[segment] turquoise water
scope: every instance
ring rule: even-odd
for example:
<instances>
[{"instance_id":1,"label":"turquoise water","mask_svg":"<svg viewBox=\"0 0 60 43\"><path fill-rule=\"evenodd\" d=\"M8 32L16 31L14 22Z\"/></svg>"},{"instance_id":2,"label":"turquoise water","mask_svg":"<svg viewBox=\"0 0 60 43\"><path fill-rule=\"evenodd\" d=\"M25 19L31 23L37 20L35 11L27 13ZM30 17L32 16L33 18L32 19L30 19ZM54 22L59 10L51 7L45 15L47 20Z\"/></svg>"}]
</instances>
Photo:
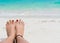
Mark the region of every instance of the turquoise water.
<instances>
[{"instance_id":1,"label":"turquoise water","mask_svg":"<svg viewBox=\"0 0 60 43\"><path fill-rule=\"evenodd\" d=\"M60 8L60 0L0 0L0 9L30 9L30 8L34 9L37 8L35 9L44 8Z\"/></svg>"}]
</instances>

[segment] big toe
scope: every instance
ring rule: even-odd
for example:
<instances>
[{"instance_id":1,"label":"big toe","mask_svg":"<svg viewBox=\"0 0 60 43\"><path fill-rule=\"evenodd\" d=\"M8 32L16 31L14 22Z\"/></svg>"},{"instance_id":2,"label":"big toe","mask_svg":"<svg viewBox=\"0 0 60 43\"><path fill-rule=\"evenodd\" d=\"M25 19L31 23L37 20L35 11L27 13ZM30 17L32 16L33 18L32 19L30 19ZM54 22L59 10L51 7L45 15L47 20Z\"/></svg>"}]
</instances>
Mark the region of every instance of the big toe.
<instances>
[{"instance_id":1,"label":"big toe","mask_svg":"<svg viewBox=\"0 0 60 43\"><path fill-rule=\"evenodd\" d=\"M19 23L19 20L17 18L16 23Z\"/></svg>"}]
</instances>

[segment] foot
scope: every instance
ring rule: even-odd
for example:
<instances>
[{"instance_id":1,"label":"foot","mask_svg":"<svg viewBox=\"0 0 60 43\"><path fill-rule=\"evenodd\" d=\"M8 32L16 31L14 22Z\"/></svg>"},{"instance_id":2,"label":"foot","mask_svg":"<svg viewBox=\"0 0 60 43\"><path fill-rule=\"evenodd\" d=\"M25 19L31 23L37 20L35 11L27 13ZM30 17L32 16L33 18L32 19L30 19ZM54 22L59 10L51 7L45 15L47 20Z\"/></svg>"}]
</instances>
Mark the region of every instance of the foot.
<instances>
[{"instance_id":1,"label":"foot","mask_svg":"<svg viewBox=\"0 0 60 43\"><path fill-rule=\"evenodd\" d=\"M22 35L23 37L24 33L24 22L21 20L16 20L15 24L16 22L16 35Z\"/></svg>"},{"instance_id":2,"label":"foot","mask_svg":"<svg viewBox=\"0 0 60 43\"><path fill-rule=\"evenodd\" d=\"M15 24L14 20L9 20L6 24L6 29L8 37L12 36L13 39L15 36Z\"/></svg>"}]
</instances>

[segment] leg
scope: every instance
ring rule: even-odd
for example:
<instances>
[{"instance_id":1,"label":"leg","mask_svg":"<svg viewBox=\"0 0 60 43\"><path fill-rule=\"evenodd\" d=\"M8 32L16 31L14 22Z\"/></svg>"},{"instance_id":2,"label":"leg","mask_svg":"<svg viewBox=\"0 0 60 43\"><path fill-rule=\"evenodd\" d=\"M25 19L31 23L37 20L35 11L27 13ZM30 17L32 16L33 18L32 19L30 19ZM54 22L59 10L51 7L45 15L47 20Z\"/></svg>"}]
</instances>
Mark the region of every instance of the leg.
<instances>
[{"instance_id":1,"label":"leg","mask_svg":"<svg viewBox=\"0 0 60 43\"><path fill-rule=\"evenodd\" d=\"M10 36L14 36L15 38L15 24L14 20L9 20L6 24L6 29L8 37Z\"/></svg>"},{"instance_id":2,"label":"leg","mask_svg":"<svg viewBox=\"0 0 60 43\"><path fill-rule=\"evenodd\" d=\"M17 43L28 43L28 41L27 41L23 38L19 36L17 38Z\"/></svg>"},{"instance_id":3,"label":"leg","mask_svg":"<svg viewBox=\"0 0 60 43\"><path fill-rule=\"evenodd\" d=\"M13 43L13 41L15 37L15 25L14 20L9 20L6 24L6 29L8 37L7 39L1 42L2 43Z\"/></svg>"},{"instance_id":4,"label":"leg","mask_svg":"<svg viewBox=\"0 0 60 43\"><path fill-rule=\"evenodd\" d=\"M13 43L13 38L14 40L13 36L9 36L8 38L0 42L1 43Z\"/></svg>"},{"instance_id":5,"label":"leg","mask_svg":"<svg viewBox=\"0 0 60 43\"><path fill-rule=\"evenodd\" d=\"M25 39L19 36L17 36L18 35L19 35L23 36L24 34L24 22L20 20L16 20L16 36L18 37L16 37L17 39L17 43L28 43Z\"/></svg>"}]
</instances>

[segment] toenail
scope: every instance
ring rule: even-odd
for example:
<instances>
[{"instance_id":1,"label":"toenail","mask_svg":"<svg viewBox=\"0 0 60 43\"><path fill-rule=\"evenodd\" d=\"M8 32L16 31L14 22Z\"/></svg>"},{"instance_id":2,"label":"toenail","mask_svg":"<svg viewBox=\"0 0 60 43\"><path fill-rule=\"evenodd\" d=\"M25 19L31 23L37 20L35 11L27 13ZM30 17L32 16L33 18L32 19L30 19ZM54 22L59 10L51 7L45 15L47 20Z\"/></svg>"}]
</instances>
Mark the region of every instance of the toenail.
<instances>
[{"instance_id":1,"label":"toenail","mask_svg":"<svg viewBox=\"0 0 60 43\"><path fill-rule=\"evenodd\" d=\"M16 20L17 22L19 21L17 20Z\"/></svg>"},{"instance_id":2,"label":"toenail","mask_svg":"<svg viewBox=\"0 0 60 43\"><path fill-rule=\"evenodd\" d=\"M11 21L14 22L14 20Z\"/></svg>"}]
</instances>

